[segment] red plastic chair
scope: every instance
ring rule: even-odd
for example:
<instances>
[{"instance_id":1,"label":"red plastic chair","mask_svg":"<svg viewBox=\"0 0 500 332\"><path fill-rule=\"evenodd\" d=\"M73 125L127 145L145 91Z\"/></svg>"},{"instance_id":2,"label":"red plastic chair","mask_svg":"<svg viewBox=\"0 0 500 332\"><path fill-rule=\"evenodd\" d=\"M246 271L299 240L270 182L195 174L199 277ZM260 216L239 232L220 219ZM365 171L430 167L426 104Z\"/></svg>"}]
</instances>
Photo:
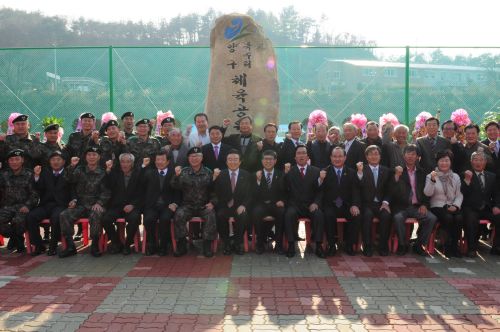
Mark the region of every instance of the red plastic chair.
<instances>
[{"instance_id":1,"label":"red plastic chair","mask_svg":"<svg viewBox=\"0 0 500 332\"><path fill-rule=\"evenodd\" d=\"M31 254L33 251L33 247L30 240L30 236L28 231L25 231L24 235L25 241L26 250L27 254ZM50 220L48 219L43 219L40 223L39 225L42 226L46 225L50 225Z\"/></svg>"},{"instance_id":2,"label":"red plastic chair","mask_svg":"<svg viewBox=\"0 0 500 332\"><path fill-rule=\"evenodd\" d=\"M459 247L462 254L466 254L468 249L468 244L466 238L463 236L462 236L459 241ZM493 244L493 240L495 236L495 228L493 228L490 238L490 243ZM489 220L483 219L484 220L480 220L480 225L487 225L491 223Z\"/></svg>"},{"instance_id":3,"label":"red plastic chair","mask_svg":"<svg viewBox=\"0 0 500 332\"><path fill-rule=\"evenodd\" d=\"M205 219L198 217L192 217L188 222L188 239L190 246L193 242L192 237L193 232L192 229L192 224L195 223L200 223L200 224L205 222ZM218 240L216 239L212 241L212 249L215 254L217 252ZM172 240L174 251L176 250L176 241L174 232L173 228L173 222L172 224Z\"/></svg>"},{"instance_id":4,"label":"red plastic chair","mask_svg":"<svg viewBox=\"0 0 500 332\"><path fill-rule=\"evenodd\" d=\"M118 218L116 221L118 228L118 230L119 238L122 244L125 244L125 227L126 223L124 218ZM106 252L107 250L107 245L109 240L107 235L104 230L103 231L100 238L100 251L102 252ZM140 233L139 228L134 236L134 248L136 252L139 252Z\"/></svg>"},{"instance_id":5,"label":"red plastic chair","mask_svg":"<svg viewBox=\"0 0 500 332\"><path fill-rule=\"evenodd\" d=\"M89 244L89 222L88 218L82 218L78 220L77 220L75 224L81 224L82 226L82 230L83 246L88 246ZM65 240L64 237L61 237L62 248L65 249L67 245Z\"/></svg>"}]
</instances>

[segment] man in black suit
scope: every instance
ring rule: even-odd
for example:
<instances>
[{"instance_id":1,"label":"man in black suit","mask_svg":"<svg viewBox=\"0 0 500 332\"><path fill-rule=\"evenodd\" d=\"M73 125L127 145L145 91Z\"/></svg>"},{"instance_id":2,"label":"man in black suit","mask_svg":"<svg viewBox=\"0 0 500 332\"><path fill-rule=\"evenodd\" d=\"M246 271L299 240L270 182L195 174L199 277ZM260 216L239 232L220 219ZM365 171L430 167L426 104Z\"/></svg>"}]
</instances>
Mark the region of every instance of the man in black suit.
<instances>
[{"instance_id":1,"label":"man in black suit","mask_svg":"<svg viewBox=\"0 0 500 332\"><path fill-rule=\"evenodd\" d=\"M326 168L330 163L330 152L332 148L331 144L327 139L327 124L319 123L314 126L315 132L315 139L307 143L308 152L311 160L310 164L321 169Z\"/></svg>"},{"instance_id":2,"label":"man in black suit","mask_svg":"<svg viewBox=\"0 0 500 332\"><path fill-rule=\"evenodd\" d=\"M379 125L377 122L373 121L369 121L366 125L366 134L367 136L360 141L366 145L364 146L376 145L382 148L383 141L379 134Z\"/></svg>"},{"instance_id":3,"label":"man in black suit","mask_svg":"<svg viewBox=\"0 0 500 332\"><path fill-rule=\"evenodd\" d=\"M423 169L426 174L428 174L435 169L437 165L436 158L437 153L444 150L451 149L451 142L440 136L438 136L439 126L439 120L434 117L429 117L425 122L425 126L427 134L426 136L418 138L416 142L417 148L419 149L421 157L420 160L420 165Z\"/></svg>"},{"instance_id":4,"label":"man in black suit","mask_svg":"<svg viewBox=\"0 0 500 332\"><path fill-rule=\"evenodd\" d=\"M282 144L281 151L278 157L279 161L280 161L281 165L289 164L293 166L296 165L295 154L296 146L306 144L300 140L302 133L302 123L299 121L293 121L288 124L288 133L290 136L290 138L285 138Z\"/></svg>"},{"instance_id":5,"label":"man in black suit","mask_svg":"<svg viewBox=\"0 0 500 332\"><path fill-rule=\"evenodd\" d=\"M103 226L112 244L110 251L111 255L123 251L123 255L129 255L131 251L130 247L132 243L139 226L141 217L141 191L142 187L141 178L141 170L134 168L135 157L129 153L124 153L119 156L119 168L110 168L114 164L108 160L107 165L105 181L107 186L111 192L111 198L108 204L108 208L103 217ZM124 218L126 223L126 233L125 246L121 243L115 227L115 223L118 218Z\"/></svg>"},{"instance_id":6,"label":"man in black suit","mask_svg":"<svg viewBox=\"0 0 500 332\"><path fill-rule=\"evenodd\" d=\"M389 187L391 200L391 208L393 215L394 226L396 230L398 238L398 244L397 255L406 255L408 247L406 236L406 226L405 222L407 218L417 218L419 223L417 240L414 246L414 251L421 255L426 254L422 247L427 244L437 219L437 218L429 209L429 198L423 194L423 190L425 186L426 178L425 172L417 165L418 161L418 150L415 144L411 144L404 147L403 156L405 162L405 166L396 166L394 177L391 178Z\"/></svg>"},{"instance_id":7,"label":"man in black suit","mask_svg":"<svg viewBox=\"0 0 500 332\"><path fill-rule=\"evenodd\" d=\"M40 201L37 207L27 214L27 227L29 231L31 242L36 248L32 253L33 256L39 255L46 250L40 235L39 225L42 220L48 218L50 222L52 233L49 244L49 248L47 255L51 256L56 255L57 245L61 235L59 216L62 211L67 208L71 196L70 187L63 176L65 160L61 151L54 151L48 157L49 168L43 168L37 165L34 169L34 185L40 196Z\"/></svg>"},{"instance_id":8,"label":"man in black suit","mask_svg":"<svg viewBox=\"0 0 500 332\"><path fill-rule=\"evenodd\" d=\"M499 122L491 121L485 125L485 130L487 138L481 142L488 146L490 150L494 165L494 172L497 178L497 186L500 186L500 126Z\"/></svg>"},{"instance_id":9,"label":"man in black suit","mask_svg":"<svg viewBox=\"0 0 500 332\"><path fill-rule=\"evenodd\" d=\"M226 158L228 151L232 148L226 144L221 142L223 137L223 130L220 126L214 125L209 128L210 143L206 144L202 146L203 161L203 165L211 170L217 169L217 168L221 170L227 168L226 163Z\"/></svg>"},{"instance_id":10,"label":"man in black suit","mask_svg":"<svg viewBox=\"0 0 500 332\"><path fill-rule=\"evenodd\" d=\"M344 141L341 146L342 146L346 153L346 166L352 169L356 169L356 164L360 162L366 162L365 153L366 145L358 140L356 136L357 134L357 128L354 124L350 123L345 123L343 126L343 131Z\"/></svg>"},{"instance_id":11,"label":"man in black suit","mask_svg":"<svg viewBox=\"0 0 500 332\"><path fill-rule=\"evenodd\" d=\"M468 170L472 168L471 159L472 153L477 151L484 152L487 162L486 169L491 172L495 172L495 167L493 157L489 146L484 144L479 141L480 127L476 124L469 124L464 128L465 136L465 145L464 149L465 153L465 157L464 170Z\"/></svg>"},{"instance_id":12,"label":"man in black suit","mask_svg":"<svg viewBox=\"0 0 500 332\"><path fill-rule=\"evenodd\" d=\"M468 164L466 158L464 145L456 138L458 127L452 120L446 120L441 126L442 136L450 142L451 146L451 151L453 154L453 159L452 168L455 173L459 174L464 171L464 165Z\"/></svg>"},{"instance_id":13,"label":"man in black suit","mask_svg":"<svg viewBox=\"0 0 500 332\"><path fill-rule=\"evenodd\" d=\"M223 139L222 141L227 144L240 151L241 155L241 168L249 172L256 172L260 167L260 153L256 144L263 139L253 133L253 121L252 117L248 115L241 118L239 124L239 134L233 134Z\"/></svg>"},{"instance_id":14,"label":"man in black suit","mask_svg":"<svg viewBox=\"0 0 500 332\"><path fill-rule=\"evenodd\" d=\"M156 223L159 222L158 228L159 232L158 236L159 242L158 255L163 256L168 255L168 247L171 242L170 237L170 231L171 221L177 208L180 203L180 193L171 187L171 179L174 175L174 171L171 165L169 157L169 149L164 146L155 156L155 167L147 169L144 175L142 183L144 190L143 194L144 198L144 219L143 217L144 226L147 232L147 238L146 255L149 256L155 254L157 249L156 235ZM147 167L150 161L146 157L143 162L143 168Z\"/></svg>"},{"instance_id":15,"label":"man in black suit","mask_svg":"<svg viewBox=\"0 0 500 332\"><path fill-rule=\"evenodd\" d=\"M253 212L253 219L255 224L257 239L256 253L261 255L264 251L264 246L267 241L267 236L274 223L275 228L276 248L277 253L283 254L282 239L283 241L283 223L286 195L284 184L284 173L275 167L277 162L277 155L275 151L271 150L265 150L262 156L262 170L257 171L256 176L254 196L255 196ZM269 216L273 217L275 221L265 221L264 218Z\"/></svg>"},{"instance_id":16,"label":"man in black suit","mask_svg":"<svg viewBox=\"0 0 500 332\"><path fill-rule=\"evenodd\" d=\"M320 208L322 200L322 192L319 188L326 174L318 168L307 164L309 159L307 149L305 145L299 145L296 149L295 157L296 163L285 176L285 181L288 194L288 203L285 214L285 230L288 241L288 246L287 257L293 257L295 254L295 233L297 220L301 217L305 217L310 219L312 224L311 227L314 239L316 243L315 254L321 258L326 258L322 246L324 223L324 215Z\"/></svg>"},{"instance_id":17,"label":"man in black suit","mask_svg":"<svg viewBox=\"0 0 500 332\"><path fill-rule=\"evenodd\" d=\"M500 227L500 190L496 185L496 177L493 172L485 171L487 160L484 152L474 152L471 157L471 162L472 170L467 170L464 174L461 190L464 195L463 205L462 203L465 225L465 234L468 244L468 248L467 257L476 257L477 251L479 235L478 236L479 223L481 219L487 219L491 221L497 231L492 245L491 254L500 255L500 232L498 231Z\"/></svg>"},{"instance_id":18,"label":"man in black suit","mask_svg":"<svg viewBox=\"0 0 500 332\"><path fill-rule=\"evenodd\" d=\"M361 204L361 199L359 189L359 182L355 171L345 166L346 155L344 150L340 147L335 147L331 152L330 157L331 163L326 169L326 177L322 185L323 193L323 209L325 216L325 227L328 243L328 247L327 256L334 256L337 250L336 245L337 218L346 218L348 221L345 233L345 252L349 255L354 255L354 251L353 247L357 242L357 237L359 233L359 226L361 223L361 214L360 210Z\"/></svg>"},{"instance_id":19,"label":"man in black suit","mask_svg":"<svg viewBox=\"0 0 500 332\"><path fill-rule=\"evenodd\" d=\"M239 151L234 148L228 152L226 161L227 163L227 169L221 171L214 183L217 203L216 204L217 226L219 234L223 241L223 251L224 255L229 255L233 252L239 255L243 255L244 251L242 247L243 236L248 220L252 197L251 186L251 177L250 173L239 167L242 163ZM234 227L234 238L232 246L229 239L229 217L235 218Z\"/></svg>"},{"instance_id":20,"label":"man in black suit","mask_svg":"<svg viewBox=\"0 0 500 332\"><path fill-rule=\"evenodd\" d=\"M276 167L282 170L283 168L283 164L279 157L283 143L276 142L276 139L278 131L278 126L274 123L267 123L264 127L264 137L262 141L257 143L257 146L262 156L262 152L269 150L275 151L277 155L277 160Z\"/></svg>"},{"instance_id":21,"label":"man in black suit","mask_svg":"<svg viewBox=\"0 0 500 332\"><path fill-rule=\"evenodd\" d=\"M388 184L391 172L384 166L380 165L381 154L381 150L377 145L372 145L367 148L365 153L367 161L366 168L360 161L357 165L357 174L360 181L360 188L362 200L362 226L363 248L363 254L368 257L373 256L372 235L372 226L374 217L379 218L379 255L386 256L389 254L388 241L390 233L391 219L389 204L389 195Z\"/></svg>"}]
</instances>

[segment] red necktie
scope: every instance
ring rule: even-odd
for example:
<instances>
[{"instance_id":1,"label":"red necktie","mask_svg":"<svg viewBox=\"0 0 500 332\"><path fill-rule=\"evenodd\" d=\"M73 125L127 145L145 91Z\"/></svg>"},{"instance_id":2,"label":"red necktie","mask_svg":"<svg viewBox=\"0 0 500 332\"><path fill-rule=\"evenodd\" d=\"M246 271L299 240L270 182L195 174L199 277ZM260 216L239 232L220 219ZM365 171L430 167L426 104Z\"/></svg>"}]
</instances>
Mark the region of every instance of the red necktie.
<instances>
[{"instance_id":1,"label":"red necktie","mask_svg":"<svg viewBox=\"0 0 500 332\"><path fill-rule=\"evenodd\" d=\"M304 174L305 168L304 167L300 167L301 177L304 178L305 174L305 172Z\"/></svg>"}]
</instances>

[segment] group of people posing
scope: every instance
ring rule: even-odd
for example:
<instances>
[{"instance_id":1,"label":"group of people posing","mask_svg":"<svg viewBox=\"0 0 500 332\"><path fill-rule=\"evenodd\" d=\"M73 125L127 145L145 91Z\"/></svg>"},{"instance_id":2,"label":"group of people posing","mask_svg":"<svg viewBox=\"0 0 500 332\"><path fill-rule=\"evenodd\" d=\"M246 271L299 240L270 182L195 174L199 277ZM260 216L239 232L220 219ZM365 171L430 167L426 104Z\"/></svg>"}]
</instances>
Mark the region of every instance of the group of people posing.
<instances>
[{"instance_id":1,"label":"group of people posing","mask_svg":"<svg viewBox=\"0 0 500 332\"><path fill-rule=\"evenodd\" d=\"M28 115L18 115L12 121L12 135L0 135L0 235L9 238L8 248L20 252L26 251L24 235L27 230L33 247L32 256L44 253L66 257L77 254L74 238L75 224L80 218L88 218L90 226L91 255L101 256L99 241L103 228L111 243L109 253L129 255L141 221L146 235L146 255L166 256L172 249L172 237L176 243L174 257L184 256L188 251L187 224L194 216L202 219L201 228L194 228L203 240L203 253L207 258L214 255L212 241L221 238L223 255L243 254L244 233L256 232L256 254L262 254L268 247L270 236L274 239L274 250L289 257L296 255L298 220L306 217L311 225L311 246L318 257L334 256L340 248L339 238L343 238L343 251L348 255L356 255L361 233L362 254L369 257L374 254L375 242L378 255L390 255L389 239L393 228L398 238L397 255L405 255L411 248L406 234L406 219L411 218L418 220L417 238L411 247L414 254L425 255L430 236L437 225L444 231L444 254L448 257L460 257L459 242L464 231L468 257L476 256L481 233L480 220L488 219L495 228L500 227L499 123L490 121L484 128L488 138L480 142L480 128L473 123L464 128L465 142L456 139L457 125L449 119L440 126L440 120L431 116L425 122L425 135L411 142L408 126L386 123L380 129L378 123L371 121L366 124L366 138L360 138L358 128L348 121L341 128L315 123L313 133L304 140L302 122L289 122L287 136L282 143L276 142L278 126L272 122L265 126L263 139L253 132L253 119L249 116L240 119L237 134L226 135L226 128L232 124L228 119L221 125L209 125L207 114L195 114L193 128L184 133L177 127L173 116L160 121L161 135L151 135L152 124L149 119L135 120L132 111L121 116L121 123L110 119L99 131L95 130L96 117L90 113L80 115L81 130L70 134L67 145L61 144L58 124L46 126L43 141L39 134L31 135ZM47 249L41 236L40 222L50 220L50 236ZM500 231L495 233L490 254L500 255ZM117 231L117 218L126 221L126 235L123 243ZM337 218L346 219L344 234L337 234ZM62 238L66 244L57 249Z\"/></svg>"}]
</instances>

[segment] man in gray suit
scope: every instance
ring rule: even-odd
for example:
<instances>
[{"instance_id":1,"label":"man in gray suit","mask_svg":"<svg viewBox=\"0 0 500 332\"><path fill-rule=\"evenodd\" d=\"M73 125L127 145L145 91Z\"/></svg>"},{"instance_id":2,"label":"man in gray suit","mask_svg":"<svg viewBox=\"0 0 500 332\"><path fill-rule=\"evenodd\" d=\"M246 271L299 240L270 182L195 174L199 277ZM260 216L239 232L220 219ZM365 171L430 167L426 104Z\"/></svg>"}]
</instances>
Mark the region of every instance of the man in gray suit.
<instances>
[{"instance_id":1,"label":"man in gray suit","mask_svg":"<svg viewBox=\"0 0 500 332\"><path fill-rule=\"evenodd\" d=\"M185 167L188 163L187 158L188 146L182 135L182 131L178 128L174 128L169 131L168 138L170 142L170 154L169 158L172 162L174 167L178 166Z\"/></svg>"},{"instance_id":2,"label":"man in gray suit","mask_svg":"<svg viewBox=\"0 0 500 332\"><path fill-rule=\"evenodd\" d=\"M431 117L425 121L425 127L428 135L417 139L416 145L420 152L421 157L420 162L421 166L427 174L434 170L436 166L436 156L438 152L443 151L449 149L451 150L451 143L443 137L438 136L439 125L439 121L436 117Z\"/></svg>"}]
</instances>

